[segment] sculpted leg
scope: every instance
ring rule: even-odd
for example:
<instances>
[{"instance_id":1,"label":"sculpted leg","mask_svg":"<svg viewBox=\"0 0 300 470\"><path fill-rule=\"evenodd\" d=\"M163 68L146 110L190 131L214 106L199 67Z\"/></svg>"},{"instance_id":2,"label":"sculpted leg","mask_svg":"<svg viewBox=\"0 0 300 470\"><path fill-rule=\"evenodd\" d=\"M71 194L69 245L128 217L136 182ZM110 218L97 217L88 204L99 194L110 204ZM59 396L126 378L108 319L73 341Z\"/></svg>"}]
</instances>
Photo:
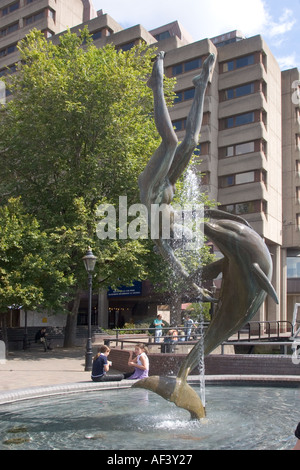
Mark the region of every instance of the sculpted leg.
<instances>
[{"instance_id":1,"label":"sculpted leg","mask_svg":"<svg viewBox=\"0 0 300 470\"><path fill-rule=\"evenodd\" d=\"M162 191L163 186L174 157L178 142L167 107L164 96L163 80L164 72L164 67L163 62L164 56L164 52L160 52L157 56L153 66L152 74L147 84L153 90L154 104L154 113L155 123L162 140L160 145L150 159L145 169L139 177L139 185L141 193L141 201L147 205L156 202L157 197Z\"/></svg>"},{"instance_id":2,"label":"sculpted leg","mask_svg":"<svg viewBox=\"0 0 300 470\"><path fill-rule=\"evenodd\" d=\"M195 94L192 106L187 119L185 136L183 141L177 148L169 174L169 180L173 185L181 175L189 163L192 155L199 142L199 138L202 122L205 93L209 78L211 72L214 64L215 58L214 54L210 54L204 63L201 73L192 80L195 87Z\"/></svg>"}]
</instances>

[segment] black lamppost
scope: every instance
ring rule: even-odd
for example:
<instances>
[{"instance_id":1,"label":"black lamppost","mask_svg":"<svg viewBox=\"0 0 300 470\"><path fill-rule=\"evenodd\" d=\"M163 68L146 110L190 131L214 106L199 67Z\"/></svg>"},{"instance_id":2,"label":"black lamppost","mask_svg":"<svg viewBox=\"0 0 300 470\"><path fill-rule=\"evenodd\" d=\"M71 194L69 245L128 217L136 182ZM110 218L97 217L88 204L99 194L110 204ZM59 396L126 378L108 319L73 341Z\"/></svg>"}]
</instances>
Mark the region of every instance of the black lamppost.
<instances>
[{"instance_id":1,"label":"black lamppost","mask_svg":"<svg viewBox=\"0 0 300 470\"><path fill-rule=\"evenodd\" d=\"M97 258L97 257L93 255L91 248L89 248L86 255L83 258L84 265L88 274L88 336L86 348L85 371L92 371L92 345L91 322L92 300L92 274L94 270Z\"/></svg>"}]
</instances>

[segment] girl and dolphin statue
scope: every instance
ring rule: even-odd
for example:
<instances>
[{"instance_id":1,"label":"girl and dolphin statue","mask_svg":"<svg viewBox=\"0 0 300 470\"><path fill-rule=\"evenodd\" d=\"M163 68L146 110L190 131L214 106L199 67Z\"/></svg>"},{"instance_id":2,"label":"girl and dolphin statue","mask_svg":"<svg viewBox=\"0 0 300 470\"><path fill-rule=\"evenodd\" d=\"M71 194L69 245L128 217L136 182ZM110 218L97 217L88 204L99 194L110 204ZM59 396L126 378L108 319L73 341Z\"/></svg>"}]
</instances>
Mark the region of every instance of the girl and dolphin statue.
<instances>
[{"instance_id":1,"label":"girl and dolphin statue","mask_svg":"<svg viewBox=\"0 0 300 470\"><path fill-rule=\"evenodd\" d=\"M217 210L209 210L205 213L210 222L204 222L204 233L222 252L223 258L201 268L196 272L190 275L176 257L173 250L172 241L159 237L155 242L159 252L181 278L185 280L185 284L192 288L200 301L217 301L213 317L204 337L204 355L206 356L253 318L268 294L278 303L277 295L270 282L272 275L272 260L268 249L263 240L251 227L246 220L238 216ZM163 69L164 51L156 56L148 86L153 90L155 123L162 140L160 145L139 177L139 182L141 201L148 207L148 214L151 214L151 204L163 204L167 209L167 215L172 222L173 216L171 202L174 195L176 181L186 168L197 145L202 122L204 97L209 78L214 68L215 56L211 53L203 64L201 73L193 79L195 90L194 100L187 119L185 137L179 145L164 99L163 84ZM164 398L189 411L193 419L199 419L205 416L205 411L198 393L186 383L188 375L199 364L199 355L202 345L200 340L193 348L182 363L177 377L150 376L135 383L133 387L145 388L159 394ZM222 272L222 284L218 301L212 298L209 292L199 286L201 281L215 278ZM171 222L171 239L174 227Z\"/></svg>"}]
</instances>

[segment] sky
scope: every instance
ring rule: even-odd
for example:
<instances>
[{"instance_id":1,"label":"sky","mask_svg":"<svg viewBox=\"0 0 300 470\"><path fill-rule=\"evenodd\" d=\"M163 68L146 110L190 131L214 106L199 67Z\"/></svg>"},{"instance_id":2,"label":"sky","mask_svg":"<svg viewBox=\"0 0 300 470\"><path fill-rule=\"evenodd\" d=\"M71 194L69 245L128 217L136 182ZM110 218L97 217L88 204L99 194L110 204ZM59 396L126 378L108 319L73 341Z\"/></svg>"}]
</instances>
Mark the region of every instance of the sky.
<instances>
[{"instance_id":1,"label":"sky","mask_svg":"<svg viewBox=\"0 0 300 470\"><path fill-rule=\"evenodd\" d=\"M189 32L194 41L219 35L229 31L238 30L242 31L247 38L259 34L263 36L273 54L276 58L282 70L300 66L300 0L176 0L92 0L96 10L101 10L109 15L124 28L140 24L149 30L176 20Z\"/></svg>"}]
</instances>

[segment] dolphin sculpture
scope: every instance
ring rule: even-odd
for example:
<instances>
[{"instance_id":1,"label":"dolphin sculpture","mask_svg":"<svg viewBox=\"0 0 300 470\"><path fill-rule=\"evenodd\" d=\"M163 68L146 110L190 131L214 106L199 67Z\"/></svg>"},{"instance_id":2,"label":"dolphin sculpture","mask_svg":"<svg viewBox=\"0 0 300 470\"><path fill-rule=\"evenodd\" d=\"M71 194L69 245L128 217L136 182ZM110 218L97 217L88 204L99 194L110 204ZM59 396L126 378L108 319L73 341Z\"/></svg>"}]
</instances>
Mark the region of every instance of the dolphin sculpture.
<instances>
[{"instance_id":1,"label":"dolphin sculpture","mask_svg":"<svg viewBox=\"0 0 300 470\"><path fill-rule=\"evenodd\" d=\"M208 213L217 220L204 223L205 234L220 250L225 257L202 268L191 276L191 282L199 281L203 279L215 279L222 271L222 284L220 294L213 317L204 337L204 355L206 356L219 345L243 327L243 325L250 321L262 304L268 294L278 303L277 295L270 281L272 274L272 260L268 249L263 240L249 225L245 220L239 217L216 210L212 210ZM202 347L201 340L199 340L181 365L177 378L153 376L141 380L132 386L145 388L157 393L164 398L189 411L193 419L199 419L205 416L205 410L199 396L187 383L187 378L190 372L198 365L200 351Z\"/></svg>"}]
</instances>

